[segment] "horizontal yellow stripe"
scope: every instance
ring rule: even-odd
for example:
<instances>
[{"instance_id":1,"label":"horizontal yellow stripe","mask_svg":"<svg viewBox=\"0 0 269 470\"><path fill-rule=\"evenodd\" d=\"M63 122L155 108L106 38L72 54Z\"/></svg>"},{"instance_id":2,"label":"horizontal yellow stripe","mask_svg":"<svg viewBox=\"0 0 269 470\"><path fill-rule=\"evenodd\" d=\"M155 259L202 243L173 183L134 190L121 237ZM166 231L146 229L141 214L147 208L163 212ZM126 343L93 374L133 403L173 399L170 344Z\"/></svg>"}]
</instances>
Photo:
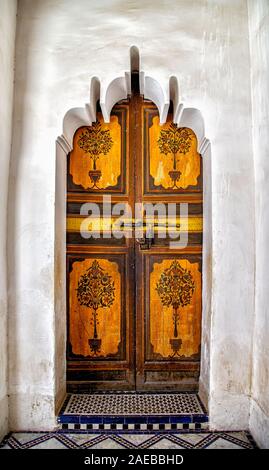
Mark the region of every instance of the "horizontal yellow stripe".
<instances>
[{"instance_id":1,"label":"horizontal yellow stripe","mask_svg":"<svg viewBox=\"0 0 269 470\"><path fill-rule=\"evenodd\" d=\"M119 225L124 222L108 218L91 218L75 217L67 217L67 232L76 232L85 231L100 232L129 230L133 230L132 223L133 223L132 219L124 219L126 226ZM203 217L189 217L179 218L179 217L175 220L171 218L155 220L154 225L154 232L164 232L168 229L173 230L180 230L183 232L203 232ZM150 229L152 221L148 219L148 227ZM147 230L147 226L143 226L143 230ZM138 225L137 228L141 228Z\"/></svg>"}]
</instances>

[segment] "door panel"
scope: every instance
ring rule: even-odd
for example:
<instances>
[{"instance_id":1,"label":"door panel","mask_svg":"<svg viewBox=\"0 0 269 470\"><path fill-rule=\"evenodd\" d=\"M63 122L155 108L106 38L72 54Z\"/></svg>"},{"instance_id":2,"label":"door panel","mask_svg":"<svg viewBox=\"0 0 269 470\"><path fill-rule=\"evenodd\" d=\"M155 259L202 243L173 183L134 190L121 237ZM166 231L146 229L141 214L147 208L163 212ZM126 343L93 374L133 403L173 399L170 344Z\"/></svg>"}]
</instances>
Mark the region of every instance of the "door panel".
<instances>
[{"instance_id":1,"label":"door panel","mask_svg":"<svg viewBox=\"0 0 269 470\"><path fill-rule=\"evenodd\" d=\"M72 271L69 273L70 299L70 343L73 355L79 355L91 359L109 359L113 358L124 359L125 356L122 339L126 337L124 315L121 313L125 311L124 299L122 295L122 289L125 291L124 266L120 257L117 259L105 258L98 255L80 260L72 259ZM90 310L90 323L89 320L89 308Z\"/></svg>"},{"instance_id":2,"label":"door panel","mask_svg":"<svg viewBox=\"0 0 269 470\"><path fill-rule=\"evenodd\" d=\"M128 116L129 106L124 104L114 107L110 123L104 123L101 111L97 113L97 121L89 127L83 127L78 130L74 137L74 147L70 155L68 163L68 191L79 193L84 193L86 190L88 194L104 192L109 193L128 194L128 188L127 183L129 179L128 164L128 147L129 133Z\"/></svg>"},{"instance_id":3,"label":"door panel","mask_svg":"<svg viewBox=\"0 0 269 470\"><path fill-rule=\"evenodd\" d=\"M68 255L69 280L68 285L69 309L68 322L69 328L68 358L68 371L67 375L70 391L80 391L92 388L101 388L128 389L133 387L134 383L133 356L133 338L131 334L133 330L133 306L132 291L130 283L134 281L129 268L131 263L128 253L113 253L105 254L99 253Z\"/></svg>"},{"instance_id":4,"label":"door panel","mask_svg":"<svg viewBox=\"0 0 269 470\"><path fill-rule=\"evenodd\" d=\"M144 171L144 194L162 194L170 193L177 194L189 192L200 192L202 188L201 157L197 151L197 140L195 135L191 129L183 128L177 128L172 119L172 114L168 115L167 122L161 126L158 111L154 105L144 102L142 106L143 139Z\"/></svg>"},{"instance_id":5,"label":"door panel","mask_svg":"<svg viewBox=\"0 0 269 470\"><path fill-rule=\"evenodd\" d=\"M147 258L148 263L146 277L149 284L145 286L148 298L146 296L146 315L147 321L146 344L147 348L146 353L146 360L166 360L181 357L185 360L199 358L200 342L200 323L201 273L199 269L199 259L195 262L185 257L181 258L175 256L169 257L152 255Z\"/></svg>"},{"instance_id":6,"label":"door panel","mask_svg":"<svg viewBox=\"0 0 269 470\"><path fill-rule=\"evenodd\" d=\"M118 203L133 205L133 187L129 188L129 174L134 172L129 156L129 102L123 102L113 109L110 124L104 124L101 112L97 112L97 122L91 126L79 128L74 137L74 147L68 158L67 194L67 282L68 316L67 369L67 391L86 391L94 389L131 390L135 385L134 354L134 297L133 293L134 277L134 240L117 236L121 228L117 229L108 209L103 202L103 195L111 196L111 210ZM85 204L94 203L96 213L92 214L92 208L85 209ZM89 228L94 236L86 237Z\"/></svg>"},{"instance_id":7,"label":"door panel","mask_svg":"<svg viewBox=\"0 0 269 470\"><path fill-rule=\"evenodd\" d=\"M140 99L142 137L143 144L138 165L143 176L142 182L138 185L136 198L142 203L146 215L149 202L155 204L156 210L151 212L152 236L150 247L146 249L136 246L137 274L137 295L139 299L137 303L137 390L197 390L198 386L201 342L201 301L202 279L202 233L203 229L202 210L202 189L201 158L197 151L197 138L191 129L176 127L172 121L172 113L168 114L167 123L160 127L158 113L155 106ZM176 235L179 228L189 236L185 247L171 248L170 232ZM180 202L188 203L188 216L180 216ZM169 214L168 203L177 203L174 217L165 217ZM158 205L163 207L164 217L157 217Z\"/></svg>"},{"instance_id":8,"label":"door panel","mask_svg":"<svg viewBox=\"0 0 269 470\"><path fill-rule=\"evenodd\" d=\"M144 280L141 288L140 307L138 311L138 337L142 340L139 347L140 353L137 358L138 369L137 386L138 390L177 390L186 391L197 390L199 371L201 332L201 255L180 254L176 253L170 254L159 252L158 248L152 248L142 254L142 269L141 276Z\"/></svg>"},{"instance_id":9,"label":"door panel","mask_svg":"<svg viewBox=\"0 0 269 470\"><path fill-rule=\"evenodd\" d=\"M113 107L110 124L104 123L101 113L97 112L97 122L91 126L79 128L74 137L74 147L68 158L67 195L67 285L68 307L67 382L68 391L111 390L162 390L192 391L198 388L200 360L201 333L202 249L203 219L202 172L201 157L197 151L197 140L193 130L174 126L170 112L166 124L160 126L157 107L135 92L129 99ZM103 200L104 195L111 195L111 211L119 201L123 207L130 207L132 213L125 217L130 237L118 237L122 228L118 223L117 216L109 214ZM185 246L171 249L169 233L178 234L178 228L189 237ZM89 219L83 208L85 203L96 203L97 215ZM149 203L162 205L163 215L157 218L157 210L146 214ZM85 232L90 228L98 237L88 237L80 232L83 225ZM188 214L181 214L180 202L188 204ZM135 203L141 203L142 210L139 216L134 211ZM168 210L169 203L174 203L176 210L172 217ZM139 236L133 231L138 222L141 226Z\"/></svg>"}]
</instances>

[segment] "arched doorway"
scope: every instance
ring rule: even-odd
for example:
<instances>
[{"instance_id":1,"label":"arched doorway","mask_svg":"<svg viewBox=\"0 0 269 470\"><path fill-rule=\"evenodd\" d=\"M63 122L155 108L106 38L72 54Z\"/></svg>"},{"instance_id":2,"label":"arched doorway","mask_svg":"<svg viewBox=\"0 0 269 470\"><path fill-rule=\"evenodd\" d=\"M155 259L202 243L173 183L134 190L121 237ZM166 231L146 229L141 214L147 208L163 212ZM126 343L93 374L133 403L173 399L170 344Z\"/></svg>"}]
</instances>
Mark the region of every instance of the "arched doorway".
<instances>
[{"instance_id":1,"label":"arched doorway","mask_svg":"<svg viewBox=\"0 0 269 470\"><path fill-rule=\"evenodd\" d=\"M127 100L120 102L112 109L110 123L104 123L101 111L97 112L97 120L91 127L81 126L74 135L73 148L68 157L67 180L67 302L68 309L67 354L67 391L114 390L166 390L189 391L198 390L200 364L202 293L202 228L203 198L201 157L198 152L196 136L190 128L176 128L170 111L165 124L161 127L157 107L138 93L136 74L132 75L132 93ZM84 235L91 223L92 237ZM171 244L179 234L181 238L179 245ZM181 204L187 205L188 213L183 213Z\"/></svg>"}]
</instances>

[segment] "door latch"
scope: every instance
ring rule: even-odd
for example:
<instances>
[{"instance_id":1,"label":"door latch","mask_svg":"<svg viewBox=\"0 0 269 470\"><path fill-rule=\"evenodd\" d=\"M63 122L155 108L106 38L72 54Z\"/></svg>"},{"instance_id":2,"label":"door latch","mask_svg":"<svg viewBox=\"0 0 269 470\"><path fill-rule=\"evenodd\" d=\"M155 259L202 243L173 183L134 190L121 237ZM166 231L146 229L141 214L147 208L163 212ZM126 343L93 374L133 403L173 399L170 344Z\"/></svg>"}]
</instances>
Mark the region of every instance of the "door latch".
<instances>
[{"instance_id":1,"label":"door latch","mask_svg":"<svg viewBox=\"0 0 269 470\"><path fill-rule=\"evenodd\" d=\"M136 240L139 245L141 250L149 250L151 247L154 241L154 230L152 224L145 223L147 222L139 219L134 221L129 222L125 222L124 225L125 227L129 227L133 229L140 229L139 231L145 232L144 236L136 238Z\"/></svg>"},{"instance_id":2,"label":"door latch","mask_svg":"<svg viewBox=\"0 0 269 470\"><path fill-rule=\"evenodd\" d=\"M153 238L144 237L142 238L137 238L136 241L137 241L139 245L141 250L149 250L151 247L153 242Z\"/></svg>"},{"instance_id":3,"label":"door latch","mask_svg":"<svg viewBox=\"0 0 269 470\"><path fill-rule=\"evenodd\" d=\"M147 225L146 235L140 238L136 238L136 242L137 241L139 245L141 250L149 250L154 242L154 230L152 226L151 225Z\"/></svg>"}]
</instances>

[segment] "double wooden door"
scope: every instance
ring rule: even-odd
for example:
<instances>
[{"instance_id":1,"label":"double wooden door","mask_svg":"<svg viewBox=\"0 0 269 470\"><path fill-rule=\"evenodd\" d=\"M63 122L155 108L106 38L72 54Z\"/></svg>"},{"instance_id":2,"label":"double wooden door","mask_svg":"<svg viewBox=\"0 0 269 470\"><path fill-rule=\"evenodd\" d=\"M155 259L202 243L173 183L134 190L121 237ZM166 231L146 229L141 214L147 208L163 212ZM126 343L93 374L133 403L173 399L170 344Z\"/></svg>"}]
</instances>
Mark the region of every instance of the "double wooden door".
<instances>
[{"instance_id":1,"label":"double wooden door","mask_svg":"<svg viewBox=\"0 0 269 470\"><path fill-rule=\"evenodd\" d=\"M73 149L68 158L67 191L67 294L68 302L67 361L67 386L69 391L112 390L167 390L190 391L198 389L201 331L202 231L202 171L201 158L197 151L197 141L193 130L174 126L170 112L166 124L160 125L157 107L135 92L128 100L121 102L112 109L110 124L104 123L101 112L97 112L97 121L92 126L79 128L74 137ZM170 245L179 235L186 245ZM184 203L189 213L183 213L180 203Z\"/></svg>"}]
</instances>

